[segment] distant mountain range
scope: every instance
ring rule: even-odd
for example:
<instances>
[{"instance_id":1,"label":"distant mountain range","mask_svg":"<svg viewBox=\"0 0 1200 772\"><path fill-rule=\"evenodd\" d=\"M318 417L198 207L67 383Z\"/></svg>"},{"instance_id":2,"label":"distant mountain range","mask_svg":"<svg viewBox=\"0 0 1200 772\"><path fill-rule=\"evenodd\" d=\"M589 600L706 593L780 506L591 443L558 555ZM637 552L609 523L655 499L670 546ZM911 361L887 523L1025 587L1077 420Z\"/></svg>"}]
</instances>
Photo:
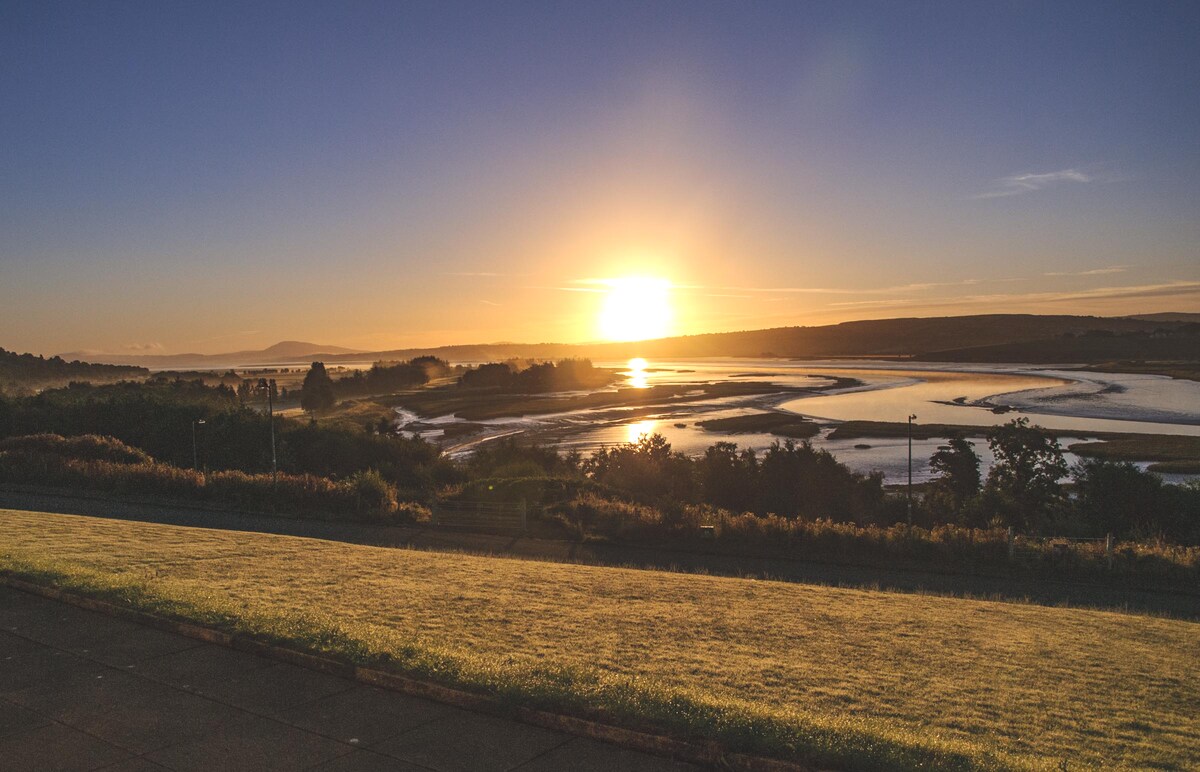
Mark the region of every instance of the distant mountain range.
<instances>
[{"instance_id":1,"label":"distant mountain range","mask_svg":"<svg viewBox=\"0 0 1200 772\"><path fill-rule=\"evenodd\" d=\"M249 365L266 364L294 361L301 359L354 355L360 356L369 352L345 347L297 341L283 341L261 350L246 350L217 354L186 353L163 355L147 354L143 355L110 354L90 352L71 352L58 355L65 360L83 360L97 363L131 365L158 369L167 368L201 368L217 365L236 363Z\"/></svg>"},{"instance_id":2,"label":"distant mountain range","mask_svg":"<svg viewBox=\"0 0 1200 772\"><path fill-rule=\"evenodd\" d=\"M579 356L601 359L733 356L744 357L836 358L841 357L909 357L929 361L968 361L1095 362L1123 358L1200 360L1200 314L1179 313L1117 318L1055 315L990 315L872 320L811 327L793 327L676 337L629 343L557 344L495 343L368 351L288 340L262 350L229 352L224 354L130 355L63 354L63 359L84 358L94 362L135 365L156 369L275 364L308 360L338 363L380 360L400 361L427 354L455 362L487 362L513 358L548 359Z\"/></svg>"}]
</instances>

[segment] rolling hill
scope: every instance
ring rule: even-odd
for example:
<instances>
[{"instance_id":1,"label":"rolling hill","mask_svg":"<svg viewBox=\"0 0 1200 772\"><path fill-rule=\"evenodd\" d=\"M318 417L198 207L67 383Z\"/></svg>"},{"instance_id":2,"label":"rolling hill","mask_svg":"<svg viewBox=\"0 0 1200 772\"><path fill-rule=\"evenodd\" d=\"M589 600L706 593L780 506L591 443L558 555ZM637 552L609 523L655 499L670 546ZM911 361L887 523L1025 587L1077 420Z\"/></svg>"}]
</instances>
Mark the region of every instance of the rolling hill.
<instances>
[{"instance_id":1,"label":"rolling hill","mask_svg":"<svg viewBox=\"0 0 1200 772\"><path fill-rule=\"evenodd\" d=\"M1198 359L1195 314L1157 314L1146 318L1011 314L869 320L821 326L780 328L683 336L628 343L488 343L367 351L289 340L263 349L214 354L134 355L89 355L90 361L155 368L199 368L238 365L266 365L315 359L330 363L381 360L401 361L425 354L456 362L483 362L517 358L544 359L579 357L622 359L632 357L747 357L770 356L800 358L877 357L917 358L930 361L1047 361L1089 363L1124 358L1187 360ZM83 354L64 354L63 358L77 358Z\"/></svg>"}]
</instances>

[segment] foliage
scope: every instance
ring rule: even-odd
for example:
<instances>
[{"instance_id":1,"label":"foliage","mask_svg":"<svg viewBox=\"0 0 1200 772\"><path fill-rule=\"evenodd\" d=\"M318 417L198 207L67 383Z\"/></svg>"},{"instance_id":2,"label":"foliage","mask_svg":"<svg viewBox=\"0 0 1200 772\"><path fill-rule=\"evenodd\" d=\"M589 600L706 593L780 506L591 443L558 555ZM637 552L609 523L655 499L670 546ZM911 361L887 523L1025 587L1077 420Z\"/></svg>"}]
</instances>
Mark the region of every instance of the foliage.
<instances>
[{"instance_id":1,"label":"foliage","mask_svg":"<svg viewBox=\"0 0 1200 772\"><path fill-rule=\"evenodd\" d=\"M196 381L156 380L149 383L100 386L76 385L2 403L0 413L0 436L50 433L65 436L93 434L114 438L163 462L182 467L192 465L192 422L204 418L204 424L196 427L197 452L203 467L215 470L238 470L253 474L271 471L270 428L267 415L240 404L236 394L227 386L210 387ZM419 439L375 435L275 417L275 430L279 470L295 474L310 474L323 477L344 477L373 468L392 484L406 490L428 492L439 483L452 479L456 473L436 447Z\"/></svg>"},{"instance_id":2,"label":"foliage","mask_svg":"<svg viewBox=\"0 0 1200 772\"><path fill-rule=\"evenodd\" d=\"M333 381L333 393L340 398L373 394L384 394L420 386L428 382L429 378L427 367L436 366L424 360L387 364L376 362L368 371L356 370L350 375ZM441 362L436 359L432 362Z\"/></svg>"},{"instance_id":3,"label":"foliage","mask_svg":"<svg viewBox=\"0 0 1200 772\"><path fill-rule=\"evenodd\" d=\"M988 475L985 493L988 509L1007 524L1035 529L1041 525L1063 501L1064 494L1059 482L1070 470L1055 438L1040 427L1029 425L1028 418L1017 418L988 432L987 439L995 461Z\"/></svg>"},{"instance_id":4,"label":"foliage","mask_svg":"<svg viewBox=\"0 0 1200 772\"><path fill-rule=\"evenodd\" d=\"M8 438L0 440L0 453L11 453L27 455L51 455L82 460L106 461L116 463L132 464L139 463L152 463L153 459L143 451L129 446L113 438L94 435L85 435L73 437L64 437L52 434L40 434Z\"/></svg>"},{"instance_id":5,"label":"foliage","mask_svg":"<svg viewBox=\"0 0 1200 772\"><path fill-rule=\"evenodd\" d=\"M401 521L412 519L416 511L411 505L398 505L396 488L375 471L360 472L341 482L312 475L279 474L274 480L270 474L249 474L239 471L219 471L206 474L153 461L139 451L109 438L86 437L67 439L50 435L0 442L0 482L59 486L79 490L92 490L117 494L206 501L251 510L267 510L324 517L344 515Z\"/></svg>"},{"instance_id":6,"label":"foliage","mask_svg":"<svg viewBox=\"0 0 1200 772\"><path fill-rule=\"evenodd\" d=\"M692 461L683 454L673 452L670 444L660 434L642 435L636 442L600 449L583 462L583 471L593 480L647 499L667 503L694 501L696 490Z\"/></svg>"},{"instance_id":7,"label":"foliage","mask_svg":"<svg viewBox=\"0 0 1200 772\"><path fill-rule=\"evenodd\" d=\"M336 397L334 385L322 362L313 362L303 381L300 402L303 409L312 413L323 412L332 408L336 402Z\"/></svg>"},{"instance_id":8,"label":"foliage","mask_svg":"<svg viewBox=\"0 0 1200 772\"><path fill-rule=\"evenodd\" d=\"M46 387L62 385L72 381L108 382L144 378L150 373L143 367L87 363L79 360L67 361L58 356L46 358L28 353L18 354L0 348L0 394L7 392L13 394L31 393Z\"/></svg>"},{"instance_id":9,"label":"foliage","mask_svg":"<svg viewBox=\"0 0 1200 772\"><path fill-rule=\"evenodd\" d=\"M587 389L605 385L611 380L611 374L606 371L596 369L589 359L565 359L555 363L551 362L535 363L524 366L522 362L493 363L485 364L464 373L459 380L459 387L471 389L489 389L501 392L531 394Z\"/></svg>"}]
</instances>

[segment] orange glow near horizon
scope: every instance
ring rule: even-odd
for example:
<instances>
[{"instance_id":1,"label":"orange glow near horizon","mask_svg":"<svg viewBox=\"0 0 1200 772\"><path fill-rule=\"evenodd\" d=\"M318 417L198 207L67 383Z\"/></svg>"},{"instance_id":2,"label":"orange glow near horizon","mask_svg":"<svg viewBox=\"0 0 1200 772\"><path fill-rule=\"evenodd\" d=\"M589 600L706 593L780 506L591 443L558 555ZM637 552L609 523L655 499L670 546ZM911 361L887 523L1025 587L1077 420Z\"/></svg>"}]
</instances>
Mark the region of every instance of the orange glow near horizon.
<instances>
[{"instance_id":1,"label":"orange glow near horizon","mask_svg":"<svg viewBox=\"0 0 1200 772\"><path fill-rule=\"evenodd\" d=\"M607 289L598 320L600 333L606 341L631 341L665 337L670 333L673 316L670 281L661 278L636 276L603 280Z\"/></svg>"}]
</instances>

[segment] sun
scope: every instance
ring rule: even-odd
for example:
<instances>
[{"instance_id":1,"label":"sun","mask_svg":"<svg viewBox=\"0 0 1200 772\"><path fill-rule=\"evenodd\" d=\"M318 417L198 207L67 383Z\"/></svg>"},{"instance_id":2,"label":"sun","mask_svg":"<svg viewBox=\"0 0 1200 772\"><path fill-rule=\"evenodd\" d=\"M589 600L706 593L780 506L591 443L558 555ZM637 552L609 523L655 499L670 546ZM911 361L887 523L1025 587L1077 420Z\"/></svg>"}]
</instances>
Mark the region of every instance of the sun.
<instances>
[{"instance_id":1,"label":"sun","mask_svg":"<svg viewBox=\"0 0 1200 772\"><path fill-rule=\"evenodd\" d=\"M612 341L630 341L664 337L669 333L672 318L671 297L671 283L666 279L651 277L623 277L606 280L602 283L608 287L599 316L599 327L603 338Z\"/></svg>"}]
</instances>

